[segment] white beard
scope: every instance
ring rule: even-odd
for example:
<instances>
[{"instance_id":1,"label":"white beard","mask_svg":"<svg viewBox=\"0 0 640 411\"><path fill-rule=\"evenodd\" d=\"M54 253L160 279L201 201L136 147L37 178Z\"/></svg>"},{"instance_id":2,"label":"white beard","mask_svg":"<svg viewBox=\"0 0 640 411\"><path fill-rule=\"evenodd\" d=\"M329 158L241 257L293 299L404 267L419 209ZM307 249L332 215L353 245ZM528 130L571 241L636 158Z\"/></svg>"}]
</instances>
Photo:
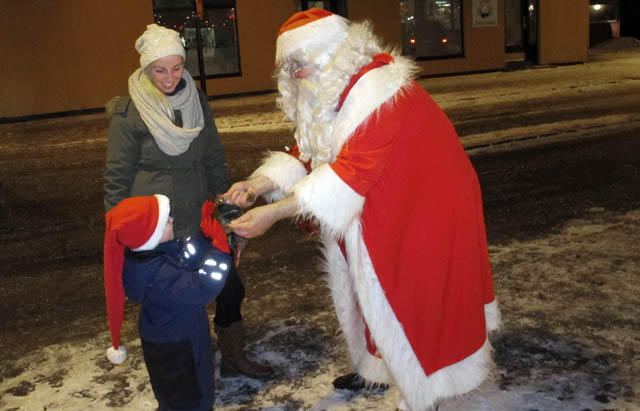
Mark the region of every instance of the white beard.
<instances>
[{"instance_id":1,"label":"white beard","mask_svg":"<svg viewBox=\"0 0 640 411\"><path fill-rule=\"evenodd\" d=\"M311 161L312 168L335 160L337 147L333 147L331 143L334 123L337 113L333 104L318 89L319 80L313 76L305 79L279 79L287 82L285 87L292 92L283 95L278 102L280 107L291 120L296 124L295 137L300 153L300 160L305 161Z\"/></svg>"},{"instance_id":2,"label":"white beard","mask_svg":"<svg viewBox=\"0 0 640 411\"><path fill-rule=\"evenodd\" d=\"M312 168L335 161L345 138L338 138L334 133L340 96L354 74L371 61L372 57L382 50L368 23L354 23L349 26L348 41L311 50L302 49L288 57L293 61L301 62L310 69L311 76L304 79L293 79L290 75L291 66L281 66L278 75L278 88L281 94L278 104L285 113L296 125L295 137L301 154L300 158L304 161L310 160Z\"/></svg>"}]
</instances>

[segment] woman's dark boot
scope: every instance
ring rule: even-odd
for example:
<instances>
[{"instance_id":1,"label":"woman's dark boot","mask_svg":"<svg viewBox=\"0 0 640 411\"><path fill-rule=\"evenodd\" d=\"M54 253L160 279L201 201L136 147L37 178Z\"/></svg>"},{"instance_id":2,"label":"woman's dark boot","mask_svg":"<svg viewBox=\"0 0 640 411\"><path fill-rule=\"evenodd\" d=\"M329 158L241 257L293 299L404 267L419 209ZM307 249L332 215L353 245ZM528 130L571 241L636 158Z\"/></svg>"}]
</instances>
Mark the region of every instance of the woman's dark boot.
<instances>
[{"instance_id":1,"label":"woman's dark boot","mask_svg":"<svg viewBox=\"0 0 640 411\"><path fill-rule=\"evenodd\" d=\"M272 367L255 362L247 358L244 347L245 337L244 328L241 321L233 323L228 327L222 327L214 324L214 330L217 336L218 344L221 354L220 373L221 377L229 377L243 375L255 379L268 379L274 375L274 371Z\"/></svg>"}]
</instances>

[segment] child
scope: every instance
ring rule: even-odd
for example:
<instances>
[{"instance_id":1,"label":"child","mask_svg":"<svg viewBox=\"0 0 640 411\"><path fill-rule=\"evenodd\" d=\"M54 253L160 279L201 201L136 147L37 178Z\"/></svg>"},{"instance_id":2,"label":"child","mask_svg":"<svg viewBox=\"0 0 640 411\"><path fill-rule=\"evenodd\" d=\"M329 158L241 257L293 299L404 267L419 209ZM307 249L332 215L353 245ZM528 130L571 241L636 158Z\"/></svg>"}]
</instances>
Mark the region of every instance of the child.
<instances>
[{"instance_id":1,"label":"child","mask_svg":"<svg viewBox=\"0 0 640 411\"><path fill-rule=\"evenodd\" d=\"M107 350L107 357L115 364L123 363L127 351L120 344L120 331L123 318L125 295L131 300L142 305L139 320L139 330L144 358L154 393L159 405L159 410L212 410L214 402L214 376L209 324L205 305L215 300L223 288L232 263L226 236L219 222L210 218L215 206L207 201L202 209L201 234L185 240L174 238L169 199L165 195L127 197L106 214L106 230L104 248L104 276L108 318L113 346Z\"/></svg>"}]
</instances>

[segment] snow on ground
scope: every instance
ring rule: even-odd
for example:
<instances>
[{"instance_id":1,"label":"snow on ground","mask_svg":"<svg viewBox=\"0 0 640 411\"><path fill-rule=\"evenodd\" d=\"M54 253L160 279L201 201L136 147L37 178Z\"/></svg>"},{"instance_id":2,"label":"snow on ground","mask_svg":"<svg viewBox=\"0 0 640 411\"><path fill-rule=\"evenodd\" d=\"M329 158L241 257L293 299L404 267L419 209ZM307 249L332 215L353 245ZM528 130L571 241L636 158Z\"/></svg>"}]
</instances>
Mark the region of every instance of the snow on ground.
<instances>
[{"instance_id":1,"label":"snow on ground","mask_svg":"<svg viewBox=\"0 0 640 411\"><path fill-rule=\"evenodd\" d=\"M516 411L615 410L640 410L640 379L637 367L640 362L640 336L638 329L640 283L640 211L619 214L594 209L590 218L570 221L561 233L530 241L511 243L490 249L505 326L503 333L493 337L498 368L493 379L468 396L441 405L439 410L512 410ZM398 392L394 387L384 392L354 394L334 391L331 382L347 368L344 346L335 343L336 337L324 331L321 323L327 323L327 312L320 312L302 322L274 318L251 348L253 353L276 367L279 373L273 381L261 382L245 378L217 379L216 410L394 410ZM0 382L0 408L4 410L101 410L113 408L128 410L155 410L155 404L142 358L138 340L128 340L128 360L121 366L110 365L104 354L109 338L106 332L82 345L51 345L10 365L14 375ZM594 311L611 311L611 320L603 324L594 324ZM609 301L607 305L594 304L594 283L599 285L595 299ZM135 317L128 315L129 327L135 327ZM326 287L319 278L317 287Z\"/></svg>"}]
</instances>

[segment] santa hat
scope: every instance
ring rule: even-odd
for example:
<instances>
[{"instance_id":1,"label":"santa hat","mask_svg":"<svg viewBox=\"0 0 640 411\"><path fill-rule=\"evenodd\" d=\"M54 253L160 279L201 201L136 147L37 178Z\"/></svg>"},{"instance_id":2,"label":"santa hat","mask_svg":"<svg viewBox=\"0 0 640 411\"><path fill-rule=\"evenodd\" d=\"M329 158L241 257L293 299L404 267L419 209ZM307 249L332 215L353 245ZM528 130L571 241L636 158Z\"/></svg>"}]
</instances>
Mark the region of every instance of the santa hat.
<instances>
[{"instance_id":1,"label":"santa hat","mask_svg":"<svg viewBox=\"0 0 640 411\"><path fill-rule=\"evenodd\" d=\"M179 55L185 58L185 52L182 41L178 32L155 24L150 24L142 35L135 41L135 47L140 55L140 64L143 69L147 67L152 62L160 58L172 55Z\"/></svg>"},{"instance_id":2,"label":"santa hat","mask_svg":"<svg viewBox=\"0 0 640 411\"><path fill-rule=\"evenodd\" d=\"M163 236L170 212L170 202L167 196L162 195L133 197L124 199L106 214L106 229L104 245L104 282L108 321L113 345L107 351L107 358L117 365L126 359L126 349L120 345L120 333L124 312L125 296L122 276L125 247L136 251L151 250L157 246Z\"/></svg>"},{"instance_id":3,"label":"santa hat","mask_svg":"<svg viewBox=\"0 0 640 411\"><path fill-rule=\"evenodd\" d=\"M311 47L325 46L329 44L346 39L348 28L348 20L340 16L319 8L314 8L304 11L298 12L291 16L279 29L276 48L276 64L280 64L285 59L296 51L304 48Z\"/></svg>"}]
</instances>

